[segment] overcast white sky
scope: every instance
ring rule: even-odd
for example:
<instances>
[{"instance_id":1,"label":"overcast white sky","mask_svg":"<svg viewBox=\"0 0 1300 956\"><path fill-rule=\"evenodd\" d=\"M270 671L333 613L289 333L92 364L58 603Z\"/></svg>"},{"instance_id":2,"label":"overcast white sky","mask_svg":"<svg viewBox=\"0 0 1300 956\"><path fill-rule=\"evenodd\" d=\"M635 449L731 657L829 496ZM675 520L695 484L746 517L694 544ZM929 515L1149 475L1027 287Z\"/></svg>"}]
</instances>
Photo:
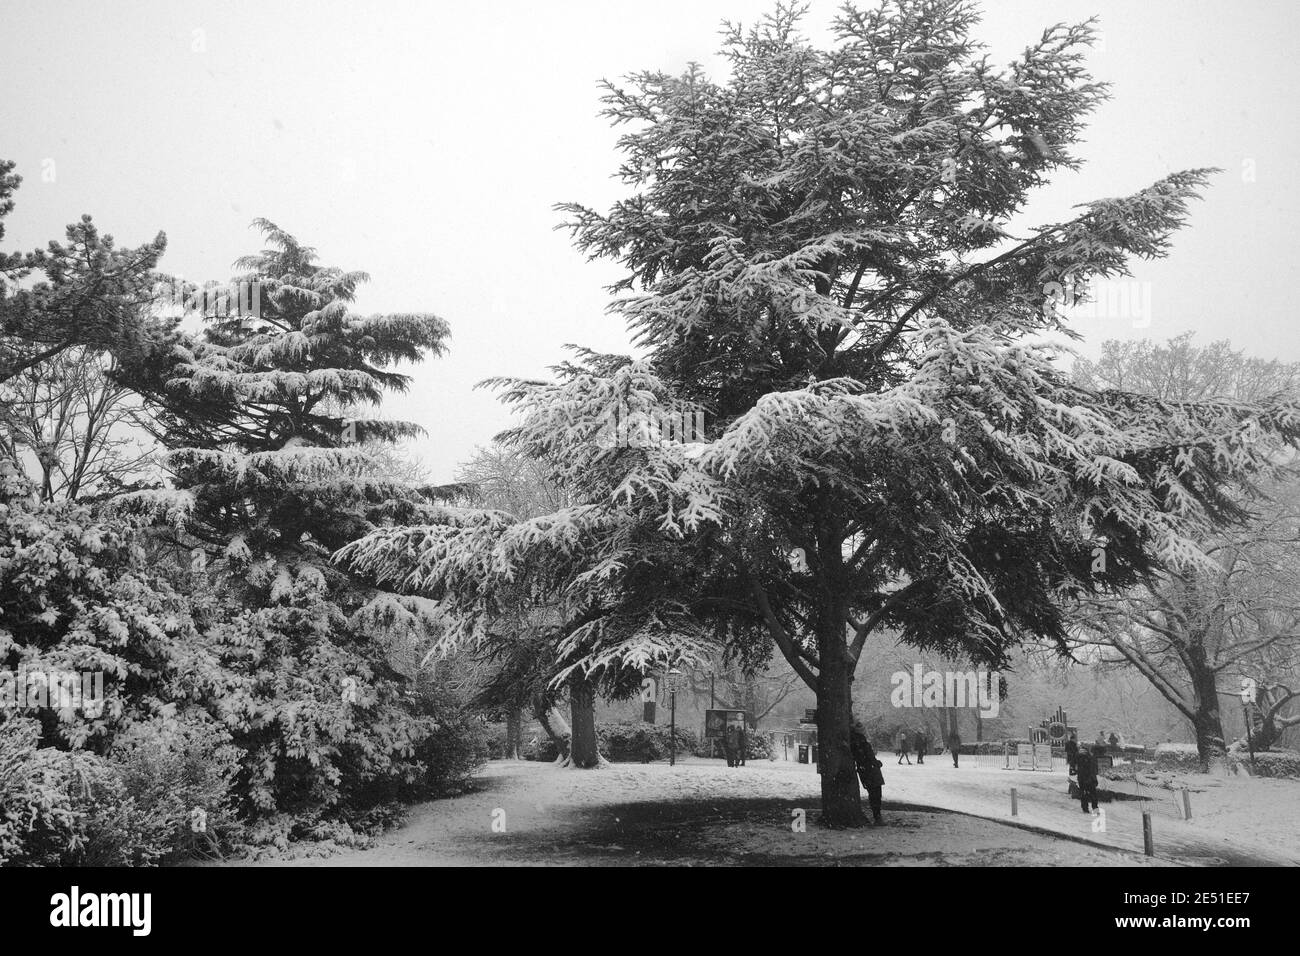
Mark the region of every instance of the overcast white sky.
<instances>
[{"instance_id":1,"label":"overcast white sky","mask_svg":"<svg viewBox=\"0 0 1300 956\"><path fill-rule=\"evenodd\" d=\"M0 156L16 160L25 181L8 224L7 248L39 247L86 211L121 243L136 244L164 229L170 241L163 269L189 279L228 279L233 259L260 247L249 221L265 215L318 249L324 263L371 272L359 311L436 311L453 326L451 354L418 368L411 393L386 404L387 414L420 422L430 433L415 449L441 480L508 421L503 409L474 383L493 374L541 376L569 341L607 350L627 350L621 323L603 313L613 266L586 263L556 226L552 203L573 200L603 208L620 195L613 134L597 116L597 79L643 69L679 70L692 59L713 67L720 20L752 20L770 4L748 0L428 2L150 2L4 3L0 18ZM1083 154L1090 164L1042 194L1032 219L1062 218L1069 203L1133 192L1169 171L1198 166L1224 167L1167 260L1134 270L1152 296L1149 326L1118 316L1083 323L1091 348L1105 337L1169 337L1192 328L1203 341L1226 337L1252 353L1300 360L1291 293L1300 274L1293 231L1300 217L1296 104L1300 99L1300 5L1290 2L1190 2L1186 0L989 0L980 33L999 60L1007 60L1051 23L1100 15L1105 45L1093 55L1094 73L1114 84L1113 99L1095 116ZM813 0L809 28L824 28L838 4Z\"/></svg>"}]
</instances>

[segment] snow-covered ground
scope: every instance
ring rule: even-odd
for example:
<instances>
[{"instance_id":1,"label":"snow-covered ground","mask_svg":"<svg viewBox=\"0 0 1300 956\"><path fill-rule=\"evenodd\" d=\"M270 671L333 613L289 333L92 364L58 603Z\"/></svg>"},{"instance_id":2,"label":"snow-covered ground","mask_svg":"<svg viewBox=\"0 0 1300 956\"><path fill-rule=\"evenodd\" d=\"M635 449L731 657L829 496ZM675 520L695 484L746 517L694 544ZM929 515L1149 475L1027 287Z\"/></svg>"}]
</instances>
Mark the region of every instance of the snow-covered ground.
<instances>
[{"instance_id":1,"label":"snow-covered ground","mask_svg":"<svg viewBox=\"0 0 1300 956\"><path fill-rule=\"evenodd\" d=\"M1064 772L1025 772L964 765L958 769L937 755L921 766L898 766L885 753L885 826L854 831L826 831L814 825L819 779L810 766L761 760L733 770L721 762L688 758L678 764L615 764L596 771L562 770L548 764L497 760L484 769L478 792L415 807L407 823L378 839L372 849L318 854L301 847L299 859L265 859L267 864L346 865L628 864L1008 865L1113 866L1228 863L1290 865L1300 862L1300 837L1293 822L1300 799L1300 784L1286 781L1185 778L1192 787L1193 821L1176 819L1175 791L1164 791L1154 806L1156 859L1142 856L1141 804L1125 801L1106 804L1105 829L1066 795L1068 780ZM808 826L802 833L792 827L798 810L806 811ZM1010 815L1010 786L1017 787L1019 816Z\"/></svg>"},{"instance_id":2,"label":"snow-covered ground","mask_svg":"<svg viewBox=\"0 0 1300 956\"><path fill-rule=\"evenodd\" d=\"M498 761L484 769L481 790L458 798L428 803L415 809L406 825L383 836L372 849L262 862L327 865L640 864L784 863L919 865L1125 865L1144 862L1141 857L1085 846L967 816L916 809L887 807L885 826L850 832L827 832L811 821L818 802L818 779L808 768L752 762L745 768L728 769L721 761L687 761L677 766L618 764L595 771L564 770L538 763ZM808 811L808 829L798 833L793 826L796 810Z\"/></svg>"},{"instance_id":3,"label":"snow-covered ground","mask_svg":"<svg viewBox=\"0 0 1300 956\"><path fill-rule=\"evenodd\" d=\"M931 756L923 766L898 766L885 754L886 797L1010 821L1010 788L1017 788L1019 822L1082 840L1142 852L1142 810L1151 811L1157 857L1194 864L1295 865L1300 862L1300 782L1240 777L1216 778L1200 774L1163 773L1122 782L1102 781L1102 787L1125 794L1145 796L1147 800L1118 800L1100 805L1105 811L1104 826L1068 797L1069 779L1064 768L1052 771L1018 771L989 766L971 766L965 757L959 770L952 767L949 758ZM1192 820L1182 820L1182 786L1190 788Z\"/></svg>"}]
</instances>

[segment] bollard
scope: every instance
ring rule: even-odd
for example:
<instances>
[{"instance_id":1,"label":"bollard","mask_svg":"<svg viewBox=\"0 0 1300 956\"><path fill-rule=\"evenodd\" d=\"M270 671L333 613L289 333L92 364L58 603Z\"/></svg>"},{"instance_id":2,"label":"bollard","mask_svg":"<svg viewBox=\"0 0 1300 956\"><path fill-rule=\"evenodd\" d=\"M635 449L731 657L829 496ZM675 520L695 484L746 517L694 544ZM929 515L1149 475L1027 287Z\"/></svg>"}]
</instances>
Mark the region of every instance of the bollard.
<instances>
[{"instance_id":1,"label":"bollard","mask_svg":"<svg viewBox=\"0 0 1300 956\"><path fill-rule=\"evenodd\" d=\"M1154 840L1152 826L1152 817L1150 811L1142 811L1144 850L1145 856L1154 856Z\"/></svg>"},{"instance_id":2,"label":"bollard","mask_svg":"<svg viewBox=\"0 0 1300 956\"><path fill-rule=\"evenodd\" d=\"M1015 787L1010 788L1011 800L1011 816L1018 816L1017 791Z\"/></svg>"},{"instance_id":3,"label":"bollard","mask_svg":"<svg viewBox=\"0 0 1300 956\"><path fill-rule=\"evenodd\" d=\"M1184 819L1189 822L1192 818L1192 814L1190 800L1190 792L1189 788L1185 787L1182 790L1183 801Z\"/></svg>"}]
</instances>

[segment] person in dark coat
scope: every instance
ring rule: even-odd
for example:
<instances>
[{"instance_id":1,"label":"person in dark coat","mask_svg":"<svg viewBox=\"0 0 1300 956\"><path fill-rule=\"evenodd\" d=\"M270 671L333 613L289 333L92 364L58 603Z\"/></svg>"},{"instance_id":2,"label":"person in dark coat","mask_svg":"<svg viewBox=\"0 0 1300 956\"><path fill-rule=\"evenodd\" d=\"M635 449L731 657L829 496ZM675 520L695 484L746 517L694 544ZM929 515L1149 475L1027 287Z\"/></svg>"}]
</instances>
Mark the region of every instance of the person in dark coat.
<instances>
[{"instance_id":1,"label":"person in dark coat","mask_svg":"<svg viewBox=\"0 0 1300 956\"><path fill-rule=\"evenodd\" d=\"M923 764L923 759L928 746L924 730L917 730L915 737L915 745L918 758L917 764Z\"/></svg>"},{"instance_id":2,"label":"person in dark coat","mask_svg":"<svg viewBox=\"0 0 1300 956\"><path fill-rule=\"evenodd\" d=\"M727 727L724 733L724 749L727 760L728 767L733 767L737 766L738 735L737 728L733 725Z\"/></svg>"},{"instance_id":3,"label":"person in dark coat","mask_svg":"<svg viewBox=\"0 0 1300 956\"><path fill-rule=\"evenodd\" d=\"M900 731L898 735L897 748L899 758L897 763L901 765L905 759L910 766L911 762L909 755L907 736L906 732Z\"/></svg>"},{"instance_id":4,"label":"person in dark coat","mask_svg":"<svg viewBox=\"0 0 1300 956\"><path fill-rule=\"evenodd\" d=\"M1108 738L1109 749L1112 756L1117 756L1119 749L1119 739L1113 731Z\"/></svg>"},{"instance_id":5,"label":"person in dark coat","mask_svg":"<svg viewBox=\"0 0 1300 956\"><path fill-rule=\"evenodd\" d=\"M1084 813L1098 809L1098 800L1097 793L1098 781L1097 764L1095 756L1089 748L1084 747L1079 750L1076 762L1077 774L1077 781L1082 809Z\"/></svg>"},{"instance_id":6,"label":"person in dark coat","mask_svg":"<svg viewBox=\"0 0 1300 956\"><path fill-rule=\"evenodd\" d=\"M1068 775L1074 775L1076 772L1076 767L1079 750L1079 746L1076 732L1071 734L1065 745L1065 751L1068 767Z\"/></svg>"},{"instance_id":7,"label":"person in dark coat","mask_svg":"<svg viewBox=\"0 0 1300 956\"><path fill-rule=\"evenodd\" d=\"M744 726L737 728L737 742L736 757L738 766L745 766L747 738Z\"/></svg>"},{"instance_id":8,"label":"person in dark coat","mask_svg":"<svg viewBox=\"0 0 1300 956\"><path fill-rule=\"evenodd\" d=\"M869 741L861 724L855 722L851 728L850 737L851 748L860 782L867 793L874 824L879 825L882 821L881 811L883 780L882 765Z\"/></svg>"},{"instance_id":9,"label":"person in dark coat","mask_svg":"<svg viewBox=\"0 0 1300 956\"><path fill-rule=\"evenodd\" d=\"M959 766L958 761L961 744L961 739L955 725L949 737L948 744L955 769Z\"/></svg>"}]
</instances>

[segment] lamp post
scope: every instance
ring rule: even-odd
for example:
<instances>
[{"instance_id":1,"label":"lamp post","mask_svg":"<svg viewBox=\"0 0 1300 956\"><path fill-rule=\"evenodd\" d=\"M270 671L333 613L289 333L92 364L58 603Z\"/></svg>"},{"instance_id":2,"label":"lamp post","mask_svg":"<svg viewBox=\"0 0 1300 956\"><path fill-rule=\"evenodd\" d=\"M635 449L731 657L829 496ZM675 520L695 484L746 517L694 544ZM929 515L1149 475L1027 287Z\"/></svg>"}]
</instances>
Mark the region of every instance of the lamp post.
<instances>
[{"instance_id":1,"label":"lamp post","mask_svg":"<svg viewBox=\"0 0 1300 956\"><path fill-rule=\"evenodd\" d=\"M672 667L667 671L666 680L670 696L670 766L675 766L676 739L675 734L675 700L676 692L682 673L678 668Z\"/></svg>"},{"instance_id":2,"label":"lamp post","mask_svg":"<svg viewBox=\"0 0 1300 956\"><path fill-rule=\"evenodd\" d=\"M1257 771L1253 742L1252 731L1252 716L1250 710L1250 703L1243 701L1243 711L1245 722L1245 726L1246 736L1251 763L1252 771Z\"/></svg>"},{"instance_id":3,"label":"lamp post","mask_svg":"<svg viewBox=\"0 0 1300 956\"><path fill-rule=\"evenodd\" d=\"M1254 680L1243 676L1241 695L1246 735L1251 762L1252 773L1257 771L1252 733L1252 721L1251 706L1256 700L1256 684Z\"/></svg>"},{"instance_id":4,"label":"lamp post","mask_svg":"<svg viewBox=\"0 0 1300 956\"><path fill-rule=\"evenodd\" d=\"M710 668L710 709L716 709L716 696L715 687L716 671L714 667ZM717 742L716 738L709 738L709 758L716 757Z\"/></svg>"}]
</instances>

